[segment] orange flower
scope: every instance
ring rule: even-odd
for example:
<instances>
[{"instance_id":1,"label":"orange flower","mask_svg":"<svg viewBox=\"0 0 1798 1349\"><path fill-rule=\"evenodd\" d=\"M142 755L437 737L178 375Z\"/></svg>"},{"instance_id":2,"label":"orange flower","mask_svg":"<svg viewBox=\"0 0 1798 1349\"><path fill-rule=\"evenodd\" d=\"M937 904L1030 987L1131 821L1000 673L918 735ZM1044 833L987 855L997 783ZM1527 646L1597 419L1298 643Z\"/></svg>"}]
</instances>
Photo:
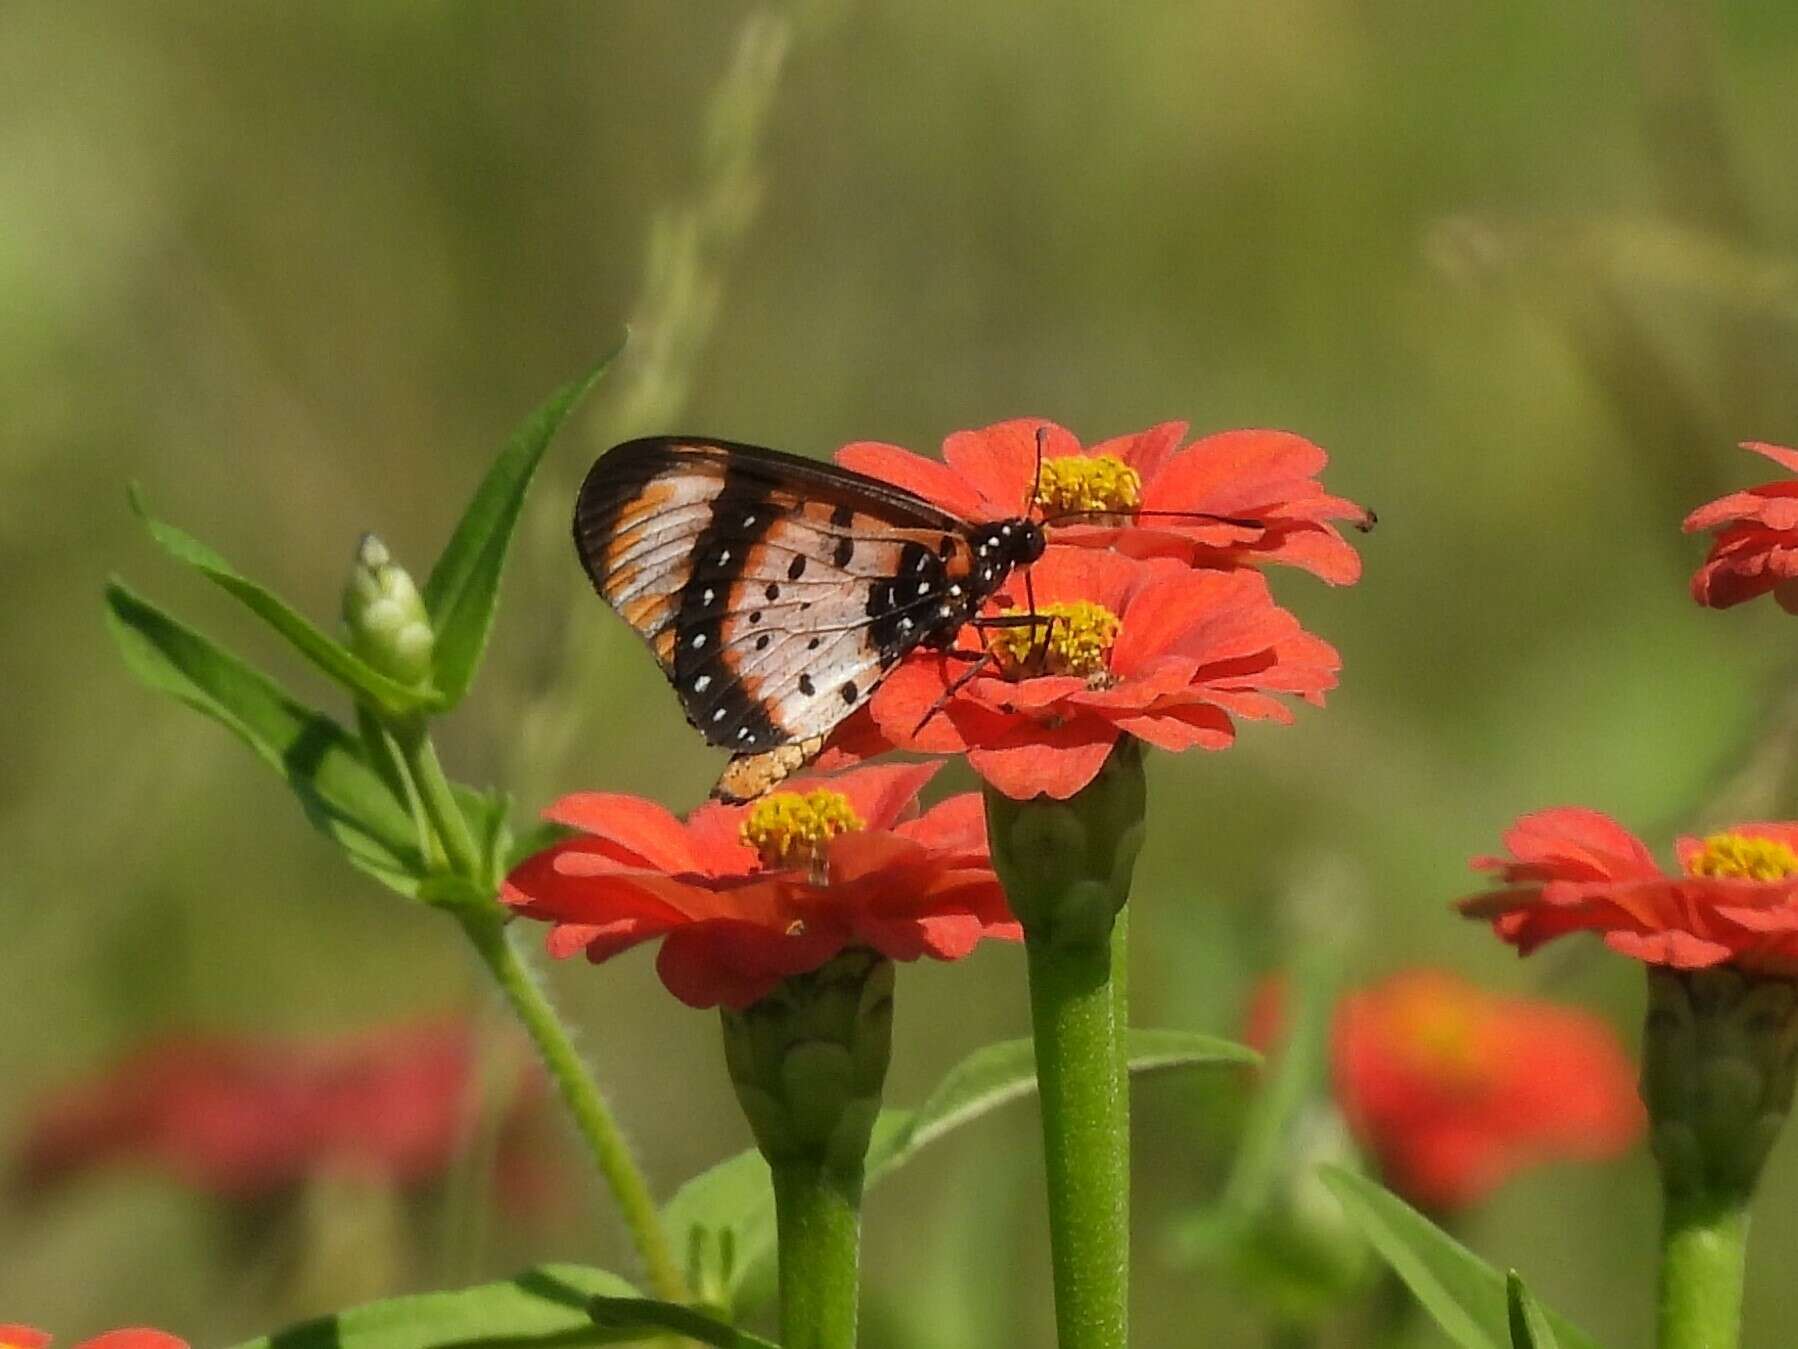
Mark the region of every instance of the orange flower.
<instances>
[{"instance_id":1,"label":"orange flower","mask_svg":"<svg viewBox=\"0 0 1798 1349\"><path fill-rule=\"evenodd\" d=\"M138 1327L109 1331L80 1342L72 1349L188 1349L187 1342L173 1335L153 1329ZM0 1349L46 1349L53 1337L35 1328L14 1324L0 1324Z\"/></svg>"},{"instance_id":2,"label":"orange flower","mask_svg":"<svg viewBox=\"0 0 1798 1349\"><path fill-rule=\"evenodd\" d=\"M1590 1014L1535 1000L1497 997L1445 972L1413 969L1344 998L1335 1013L1331 1054L1334 1094L1350 1126L1391 1187L1421 1207L1440 1213L1468 1206L1528 1165L1560 1158L1600 1160L1621 1153L1642 1133L1644 1118L1630 1063L1609 1026ZM1279 992L1272 984L1259 993L1251 1020L1251 1042L1272 1040L1270 1002Z\"/></svg>"},{"instance_id":3,"label":"orange flower","mask_svg":"<svg viewBox=\"0 0 1798 1349\"><path fill-rule=\"evenodd\" d=\"M706 804L681 821L657 803L625 795L586 793L564 797L545 816L582 832L521 863L508 879L501 898L525 915L551 922L549 950L559 958L583 949L597 963L644 941L664 938L656 967L667 988L690 1006L744 1008L769 993L782 979L816 969L850 946L869 947L894 960L966 957L983 937L1015 940L1020 936L989 865L982 805L975 793L952 798L913 819L915 798L940 765L868 766L830 777L807 777L750 805Z\"/></svg>"},{"instance_id":4,"label":"orange flower","mask_svg":"<svg viewBox=\"0 0 1798 1349\"><path fill-rule=\"evenodd\" d=\"M1475 868L1497 872L1505 885L1460 902L1462 913L1493 920L1495 932L1525 955L1547 941L1576 930L1601 933L1608 947L1649 964L1691 969L1727 964L1767 973L1798 974L1798 822L1740 824L1702 838L1682 837L1676 842L1678 873L1664 874L1642 842L1609 817L1592 810L1559 807L1522 817L1503 839L1511 856L1475 858Z\"/></svg>"},{"instance_id":5,"label":"orange flower","mask_svg":"<svg viewBox=\"0 0 1798 1349\"><path fill-rule=\"evenodd\" d=\"M1685 532L1716 530L1707 559L1692 578L1692 597L1704 606L1726 608L1771 591L1782 607L1798 613L1798 586L1788 585L1798 578L1798 479L1787 479L1733 493L1698 508L1684 522ZM1767 457L1790 472L1798 473L1798 451L1766 443L1746 442L1742 447Z\"/></svg>"},{"instance_id":6,"label":"orange flower","mask_svg":"<svg viewBox=\"0 0 1798 1349\"><path fill-rule=\"evenodd\" d=\"M1291 722L1292 712L1273 695L1290 694L1321 705L1340 663L1335 650L1274 604L1260 575L1250 571L1195 571L1170 560L1142 563L1112 552L1052 546L1025 577L1013 577L988 608L988 615L1020 614L1030 585L1043 624L983 629L992 654L986 670L956 687L969 668L968 662L921 649L910 654L878 688L866 711L883 744L925 753L966 754L974 770L997 790L1019 800L1043 793L1064 800L1092 781L1118 738L1128 734L1163 749L1224 748L1235 740L1233 716ZM858 723L841 742L849 749L867 724Z\"/></svg>"},{"instance_id":7,"label":"orange flower","mask_svg":"<svg viewBox=\"0 0 1798 1349\"><path fill-rule=\"evenodd\" d=\"M50 1185L107 1162L135 1160L159 1167L199 1190L248 1201L280 1192L321 1171L348 1169L372 1173L404 1187L425 1183L445 1172L466 1134L474 1060L472 1030L458 1021L437 1020L307 1044L220 1035L175 1037L147 1044L92 1079L67 1086L41 1103L27 1134L20 1166L27 1184ZM507 1122L509 1127L523 1123L520 1098Z\"/></svg>"},{"instance_id":8,"label":"orange flower","mask_svg":"<svg viewBox=\"0 0 1798 1349\"><path fill-rule=\"evenodd\" d=\"M1278 562L1303 568L1334 584L1353 583L1360 575L1360 558L1331 522L1345 519L1364 529L1372 523L1372 514L1351 502L1326 494L1315 478L1328 461L1324 450L1292 433L1269 430L1235 430L1212 434L1179 449L1188 425L1174 421L1084 447L1072 433L1050 421L1023 418L952 434L942 442L943 463L879 442L853 442L836 453L839 464L910 490L970 520L1004 519L1036 511L1053 526L1053 542L1116 549L1136 557L1167 556L1195 566L1223 568ZM1055 526L1055 518L1075 512L1086 518ZM1178 519L1179 515L1211 515L1229 520ZM1038 430L1046 433L1038 475Z\"/></svg>"}]
</instances>

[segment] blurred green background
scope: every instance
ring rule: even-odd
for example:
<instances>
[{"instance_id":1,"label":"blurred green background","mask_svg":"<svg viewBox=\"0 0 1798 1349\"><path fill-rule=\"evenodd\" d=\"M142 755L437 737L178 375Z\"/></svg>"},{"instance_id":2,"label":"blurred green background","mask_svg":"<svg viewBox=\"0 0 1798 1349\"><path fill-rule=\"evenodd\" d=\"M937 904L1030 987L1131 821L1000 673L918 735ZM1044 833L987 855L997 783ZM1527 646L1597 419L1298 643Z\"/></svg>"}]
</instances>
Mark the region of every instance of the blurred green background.
<instances>
[{"instance_id":1,"label":"blurred green background","mask_svg":"<svg viewBox=\"0 0 1798 1349\"><path fill-rule=\"evenodd\" d=\"M1355 590L1280 573L1279 596L1344 653L1340 693L1290 729L1250 726L1234 750L1152 761L1151 835L1136 896L1135 1021L1234 1032L1249 984L1322 930L1341 936L1354 979L1422 960L1602 1009L1635 1044L1641 974L1622 960L1558 950L1524 965L1444 905L1470 885L1465 862L1520 811L1567 801L1600 806L1655 837L1719 813L1790 815L1787 620L1765 602L1725 616L1695 608L1684 585L1702 550L1677 524L1704 497L1775 475L1735 440L1798 441L1797 7L1772 3L1587 0L1448 6L1381 0L1204 0L1107 7L860 2L241 5L13 2L0 8L0 688L0 897L9 988L0 1038L0 1143L39 1094L157 1030L331 1031L484 997L454 927L349 872L264 769L219 729L131 684L100 625L99 586L113 570L326 702L332 698L223 599L153 554L125 509L124 484L326 621L360 530L375 528L422 574L503 435L633 321L632 348L552 450L527 513L487 668L439 741L457 776L511 786L524 814L566 788L642 790L683 809L701 799L719 765L687 731L648 656L587 589L565 537L573 486L596 453L624 435L688 429L819 453L861 437L932 449L947 431L1016 415L1048 415L1093 438L1184 417L1197 429L1286 425L1331 450L1327 485L1380 511ZM281 1235L249 1241L211 1205L155 1178L113 1173L0 1221L0 1314L76 1334L134 1320L220 1343L277 1315ZM1034 1116L1017 1107L955 1137L867 1207L869 1345L1048 1344L1049 1298ZM554 970L555 988L662 1193L747 1140L723 1074L715 1018L675 1004L642 954ZM1471 1216L1467 1240L1610 1345L1647 1340L1656 1200L1642 1150L1620 1165L1535 1171ZM1225 1283L1166 1258L1166 1231L1219 1184L1218 1086L1153 1081L1137 1090L1137 1344L1260 1344L1255 1311ZM890 1102L913 1103L967 1050L1027 1027L1019 952L992 947L960 966L904 969ZM628 1266L624 1237L569 1157L570 1194L526 1227L496 1217L478 1242L424 1221L393 1277L404 1288L499 1274L544 1257ZM1748 1341L1772 1344L1798 1316L1798 1142L1785 1140L1758 1208Z\"/></svg>"}]
</instances>

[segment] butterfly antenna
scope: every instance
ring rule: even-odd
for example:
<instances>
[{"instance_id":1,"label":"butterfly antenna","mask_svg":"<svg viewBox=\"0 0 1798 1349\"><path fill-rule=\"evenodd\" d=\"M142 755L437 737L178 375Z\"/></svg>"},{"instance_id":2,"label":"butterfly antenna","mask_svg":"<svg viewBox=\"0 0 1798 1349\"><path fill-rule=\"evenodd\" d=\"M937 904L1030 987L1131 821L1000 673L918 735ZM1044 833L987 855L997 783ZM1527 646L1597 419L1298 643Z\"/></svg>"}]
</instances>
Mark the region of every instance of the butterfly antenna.
<instances>
[{"instance_id":1,"label":"butterfly antenna","mask_svg":"<svg viewBox=\"0 0 1798 1349\"><path fill-rule=\"evenodd\" d=\"M1030 491L1022 511L1022 518L1028 519L1038 503L1041 480L1048 436L1047 425L1037 427L1035 434L1035 444L1036 450L1034 474Z\"/></svg>"},{"instance_id":2,"label":"butterfly antenna","mask_svg":"<svg viewBox=\"0 0 1798 1349\"><path fill-rule=\"evenodd\" d=\"M1046 525L1054 525L1085 517L1112 517L1123 515L1131 519L1168 518L1217 524L1246 529L1265 529L1265 521L1249 517L1242 517L1206 512L1148 509L1113 510L1100 508L1063 512L1042 521Z\"/></svg>"}]
</instances>

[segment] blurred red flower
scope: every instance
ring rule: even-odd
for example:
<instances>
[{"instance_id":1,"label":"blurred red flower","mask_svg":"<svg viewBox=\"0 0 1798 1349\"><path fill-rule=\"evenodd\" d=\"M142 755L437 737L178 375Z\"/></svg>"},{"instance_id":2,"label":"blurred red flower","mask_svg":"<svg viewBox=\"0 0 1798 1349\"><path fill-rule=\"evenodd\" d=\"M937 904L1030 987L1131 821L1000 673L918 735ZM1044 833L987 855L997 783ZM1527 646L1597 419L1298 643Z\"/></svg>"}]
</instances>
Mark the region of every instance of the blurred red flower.
<instances>
[{"instance_id":1,"label":"blurred red flower","mask_svg":"<svg viewBox=\"0 0 1798 1349\"><path fill-rule=\"evenodd\" d=\"M1782 607L1798 613L1798 586L1786 585L1798 579L1798 478L1788 478L1724 496L1693 511L1684 522L1685 532L1717 531L1706 560L1692 578L1692 594L1699 604L1726 608L1771 591ZM1798 474L1798 451L1766 443L1746 442L1742 447L1767 457L1791 473Z\"/></svg>"},{"instance_id":2,"label":"blurred red flower","mask_svg":"<svg viewBox=\"0 0 1798 1349\"><path fill-rule=\"evenodd\" d=\"M188 1349L187 1342L174 1335L153 1329L137 1327L120 1329L103 1333L76 1344L72 1349ZM45 1349L53 1337L34 1328L15 1324L0 1324L0 1349Z\"/></svg>"},{"instance_id":3,"label":"blurred red flower","mask_svg":"<svg viewBox=\"0 0 1798 1349\"><path fill-rule=\"evenodd\" d=\"M1346 996L1337 1007L1333 1024L1331 1061L1334 1095L1351 1128L1391 1188L1426 1210L1441 1213L1470 1206L1516 1172L1532 1164L1561 1158L1599 1160L1623 1152L1642 1132L1645 1114L1635 1092L1633 1067L1609 1026L1590 1014L1531 999L1498 997L1446 972L1413 969ZM1271 980L1257 994L1248 1032L1251 1043L1271 1044L1278 1034L1280 986Z\"/></svg>"},{"instance_id":4,"label":"blurred red flower","mask_svg":"<svg viewBox=\"0 0 1798 1349\"><path fill-rule=\"evenodd\" d=\"M1495 932L1525 955L1545 942L1574 931L1597 931L1611 949L1651 964L1690 969L1726 963L1770 973L1798 974L1798 823L1747 823L1702 838L1681 837L1676 844L1679 873L1663 873L1645 844L1605 814L1590 810L1560 807L1524 816L1504 837L1509 856L1474 858L1475 868L1497 872L1504 886L1461 901L1460 910L1470 916L1492 919Z\"/></svg>"},{"instance_id":5,"label":"blurred red flower","mask_svg":"<svg viewBox=\"0 0 1798 1349\"><path fill-rule=\"evenodd\" d=\"M623 794L583 793L564 797L544 814L581 833L528 859L510 874L501 898L525 915L553 923L548 949L559 958L583 949L597 963L644 941L664 938L656 966L667 989L689 1006L746 1008L787 977L818 968L847 947L865 945L894 960L957 959L970 953L982 937L1017 940L1020 934L989 865L982 803L974 793L952 798L915 818L915 798L940 765L867 766L829 777L803 778L749 805L707 803L682 821L657 803Z\"/></svg>"},{"instance_id":6,"label":"blurred red flower","mask_svg":"<svg viewBox=\"0 0 1798 1349\"><path fill-rule=\"evenodd\" d=\"M985 670L955 687L971 670L965 661L922 649L912 652L877 689L866 711L885 745L926 753L965 754L981 778L1018 800L1043 793L1064 800L1093 780L1117 739L1127 734L1164 749L1223 748L1234 742L1233 716L1291 722L1292 713L1274 694L1291 694L1321 705L1341 662L1332 646L1303 630L1291 614L1275 605L1260 574L1247 571L1195 571L1170 561L1138 562L1116 553L1056 546L1031 567L1028 580L1014 576L987 611L992 615L1022 611L1027 584L1033 588L1037 614L1051 623L984 629L992 658ZM841 743L866 752L853 726Z\"/></svg>"},{"instance_id":7,"label":"blurred red flower","mask_svg":"<svg viewBox=\"0 0 1798 1349\"><path fill-rule=\"evenodd\" d=\"M1084 447L1072 433L1050 421L1023 418L952 434L942 442L942 463L890 444L857 441L837 451L837 463L915 492L970 520L1001 519L1027 514L1034 506L1051 522L1059 513L1082 512L1089 520L1052 526L1055 543L1114 547L1135 557L1168 556L1196 566L1217 567L1282 563L1303 568L1334 584L1352 583L1360 576L1360 558L1331 522L1344 519L1366 529L1373 517L1352 502L1326 494L1315 478L1328 461L1324 450L1292 433L1269 430L1235 430L1212 434L1179 449L1188 425L1174 421ZM1228 516L1230 522L1175 519L1150 512ZM1037 435L1046 431L1039 481Z\"/></svg>"},{"instance_id":8,"label":"blurred red flower","mask_svg":"<svg viewBox=\"0 0 1798 1349\"><path fill-rule=\"evenodd\" d=\"M287 1189L324 1170L363 1172L409 1188L444 1173L462 1142L473 1108L474 1041L471 1027L452 1019L440 1019L315 1042L283 1042L225 1035L175 1037L147 1044L92 1079L66 1086L40 1103L28 1128L21 1156L21 1176L27 1185L45 1186L111 1162L138 1161L158 1167L197 1189L242 1201L262 1198ZM523 1093L510 1104L507 1127L522 1125ZM502 1167L527 1164L502 1152Z\"/></svg>"}]
</instances>

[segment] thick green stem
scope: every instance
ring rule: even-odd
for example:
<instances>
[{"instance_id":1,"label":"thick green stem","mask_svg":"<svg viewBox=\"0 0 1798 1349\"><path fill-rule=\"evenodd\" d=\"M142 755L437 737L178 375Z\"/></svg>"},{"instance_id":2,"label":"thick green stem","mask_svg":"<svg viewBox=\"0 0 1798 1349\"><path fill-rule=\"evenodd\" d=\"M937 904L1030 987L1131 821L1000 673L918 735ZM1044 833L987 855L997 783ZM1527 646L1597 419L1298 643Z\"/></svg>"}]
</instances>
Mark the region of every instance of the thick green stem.
<instances>
[{"instance_id":1,"label":"thick green stem","mask_svg":"<svg viewBox=\"0 0 1798 1349\"><path fill-rule=\"evenodd\" d=\"M1750 1203L1745 1196L1721 1197L1667 1194L1663 1223L1658 1316L1658 1349L1736 1349L1739 1339Z\"/></svg>"},{"instance_id":2,"label":"thick green stem","mask_svg":"<svg viewBox=\"0 0 1798 1349\"><path fill-rule=\"evenodd\" d=\"M1059 1349L1124 1349L1127 1343L1129 1126L1127 1091L1117 1062L1119 1046L1110 941L1064 945L1027 938L1026 944L1043 1127Z\"/></svg>"},{"instance_id":3,"label":"thick green stem","mask_svg":"<svg viewBox=\"0 0 1798 1349\"><path fill-rule=\"evenodd\" d=\"M480 911L459 915L473 945L527 1031L574 1119L581 1137L612 1192L643 1263L655 1296L670 1301L685 1301L685 1284L646 1182L598 1086L586 1068L535 975L518 948L517 939L500 917Z\"/></svg>"},{"instance_id":4,"label":"thick green stem","mask_svg":"<svg viewBox=\"0 0 1798 1349\"><path fill-rule=\"evenodd\" d=\"M784 1349L854 1349L857 1333L859 1226L862 1173L804 1161L788 1161L771 1168L777 1212L781 1343Z\"/></svg>"}]
</instances>

